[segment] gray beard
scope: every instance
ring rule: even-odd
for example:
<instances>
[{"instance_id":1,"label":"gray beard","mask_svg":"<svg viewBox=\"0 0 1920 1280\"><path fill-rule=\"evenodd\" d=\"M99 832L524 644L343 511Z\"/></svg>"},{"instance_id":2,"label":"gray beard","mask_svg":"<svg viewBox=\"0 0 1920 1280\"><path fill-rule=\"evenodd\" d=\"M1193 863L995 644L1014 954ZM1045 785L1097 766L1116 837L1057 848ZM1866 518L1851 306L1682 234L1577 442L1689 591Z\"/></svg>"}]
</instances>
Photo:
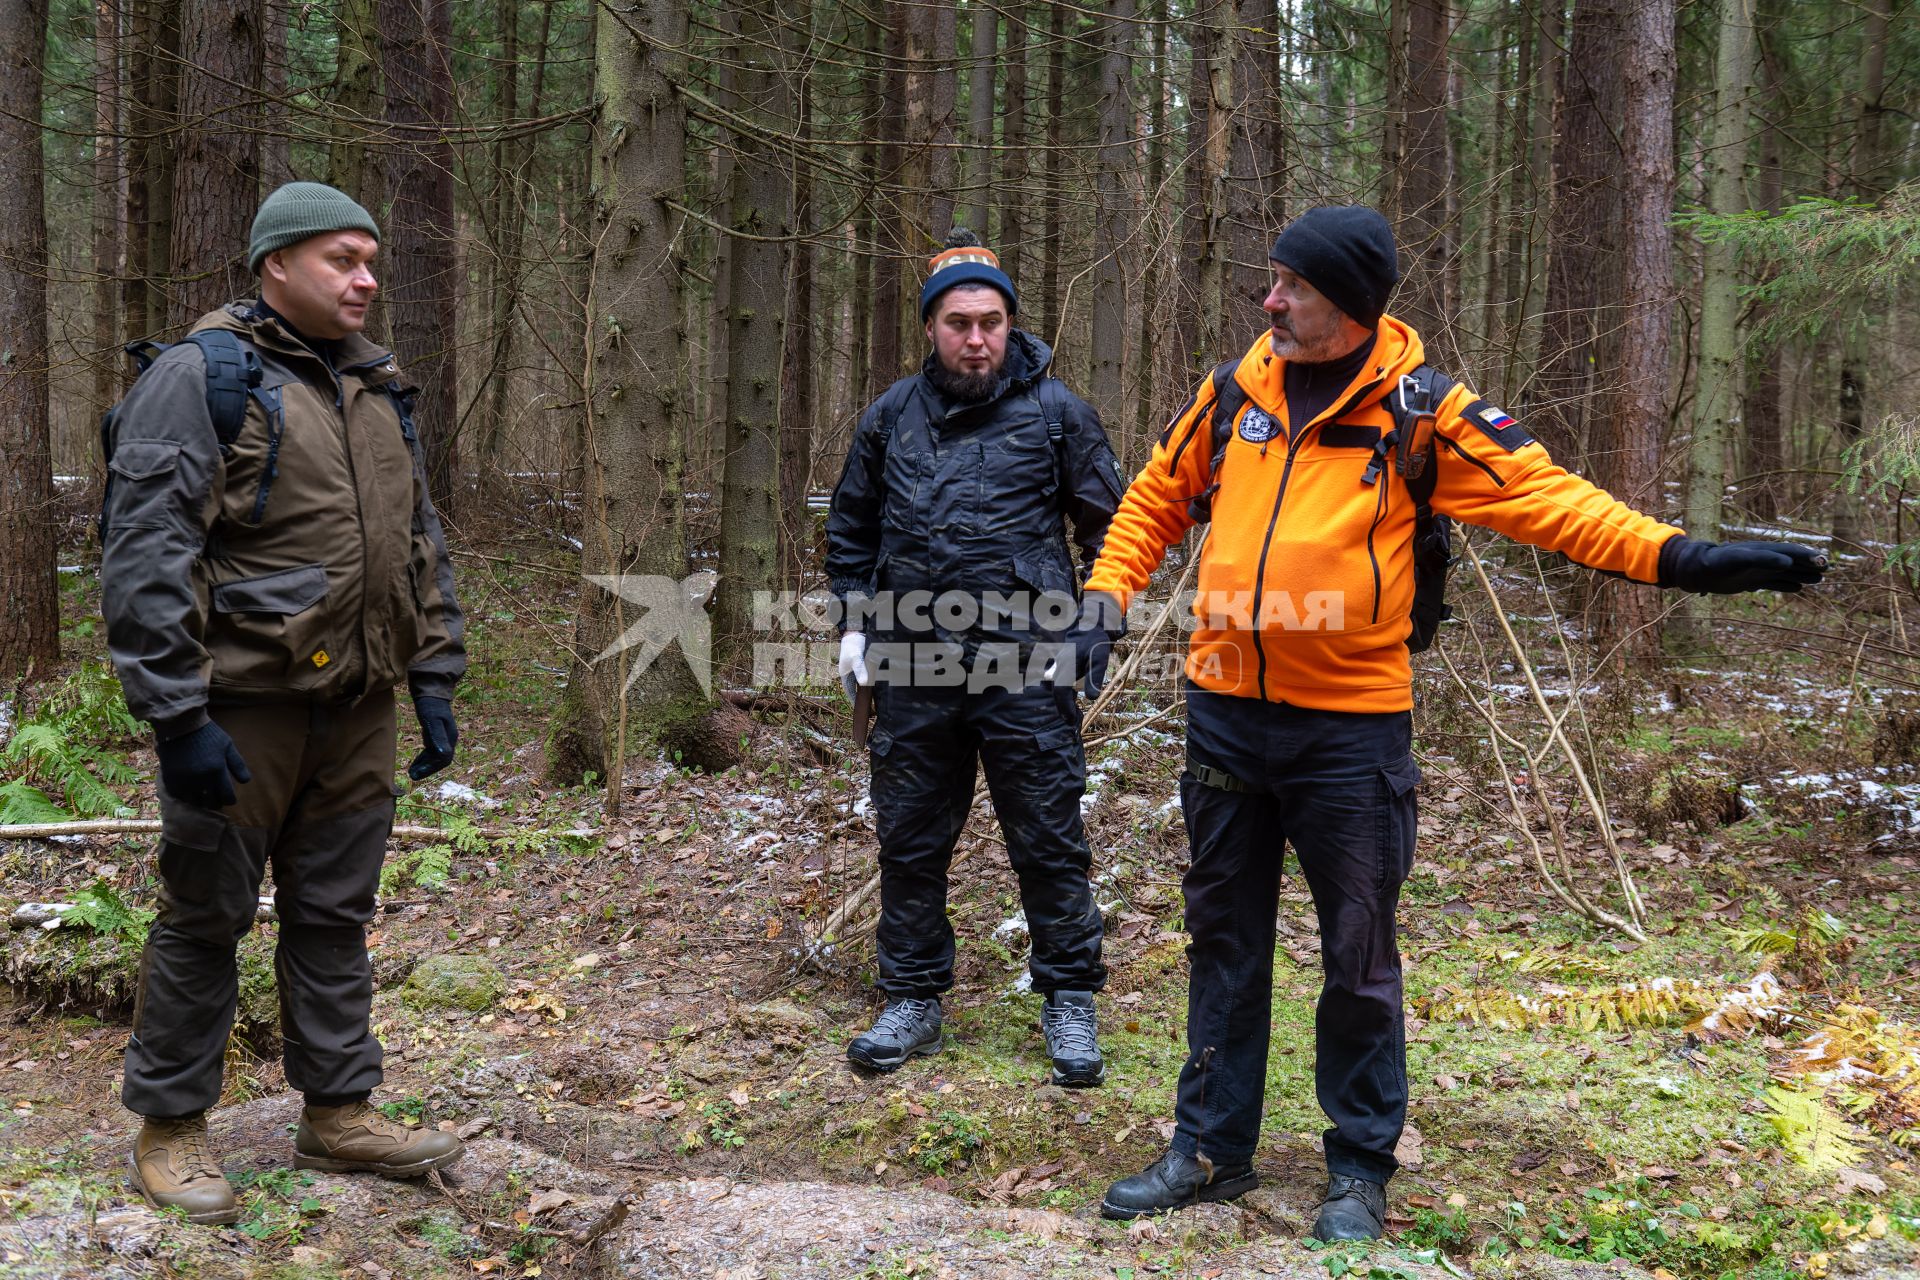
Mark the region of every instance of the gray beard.
<instances>
[{"instance_id":1,"label":"gray beard","mask_svg":"<svg viewBox=\"0 0 1920 1280\"><path fill-rule=\"evenodd\" d=\"M1270 328L1270 340L1274 355L1281 359L1296 363L1325 363L1339 358L1344 354L1337 349L1339 330L1338 317L1332 317L1333 322L1320 332L1308 334L1289 333L1277 328Z\"/></svg>"}]
</instances>

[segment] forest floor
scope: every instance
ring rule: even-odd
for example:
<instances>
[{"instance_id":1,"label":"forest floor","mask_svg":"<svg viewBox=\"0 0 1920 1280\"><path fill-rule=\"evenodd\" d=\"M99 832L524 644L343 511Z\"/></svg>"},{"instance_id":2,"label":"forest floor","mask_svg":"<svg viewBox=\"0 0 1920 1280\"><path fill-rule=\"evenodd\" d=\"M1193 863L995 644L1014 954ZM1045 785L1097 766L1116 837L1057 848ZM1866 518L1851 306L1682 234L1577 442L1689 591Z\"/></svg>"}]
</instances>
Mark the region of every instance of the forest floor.
<instances>
[{"instance_id":1,"label":"forest floor","mask_svg":"<svg viewBox=\"0 0 1920 1280\"><path fill-rule=\"evenodd\" d=\"M1087 812L1112 975L1101 1004L1109 1082L1075 1093L1048 1086L1015 886L984 807L964 838L951 899L961 955L944 1052L885 1078L856 1074L842 1049L879 1007L859 932L810 950L824 918L874 867L870 805L839 697L799 697L755 710L744 766L717 776L636 760L615 822L594 791L543 786L543 748L573 617L573 579L502 555L462 565L474 668L459 697L463 744L455 767L404 798L402 820L443 825L446 841L396 843L371 943L392 1113L466 1137L466 1157L434 1183L291 1172L289 1135L299 1109L272 1053L271 922L243 944L243 1020L212 1131L245 1208L237 1228L197 1228L148 1211L126 1183L133 1124L116 1097L143 911L153 897L146 838L0 842L0 913L24 901L83 902L87 922L0 937L12 999L0 1026L0 1276L338 1277L1064 1277L1787 1276L1920 1274L1920 921L1920 749L1888 698L1780 652L1675 666L1661 684L1618 691L1592 723L1626 858L1645 900L1645 943L1574 917L1550 896L1499 810L1504 792L1448 688L1423 676L1421 849L1402 904L1412 1121L1391 1196L1393 1238L1374 1247L1312 1247L1302 1239L1323 1183L1311 1070L1318 939L1303 881L1283 881L1260 1189L1240 1200L1129 1228L1097 1217L1100 1191L1164 1149L1184 1036L1178 717L1149 718L1167 699L1145 695L1090 729L1090 778ZM101 659L96 591L85 571L67 574L70 669ZM1594 839L1573 824L1580 885L1617 905ZM33 718L51 682L0 707L0 736ZM152 754L128 739L95 743L150 777ZM153 806L143 775L113 783L144 814Z\"/></svg>"}]
</instances>

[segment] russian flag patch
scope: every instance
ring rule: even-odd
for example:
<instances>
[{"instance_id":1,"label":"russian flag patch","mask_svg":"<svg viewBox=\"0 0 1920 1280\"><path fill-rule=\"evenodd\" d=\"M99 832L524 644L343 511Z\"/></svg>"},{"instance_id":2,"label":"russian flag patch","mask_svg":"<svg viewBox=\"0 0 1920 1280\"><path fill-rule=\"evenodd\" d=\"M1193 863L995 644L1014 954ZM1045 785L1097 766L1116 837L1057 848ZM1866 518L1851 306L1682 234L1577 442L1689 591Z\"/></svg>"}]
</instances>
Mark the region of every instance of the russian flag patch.
<instances>
[{"instance_id":1,"label":"russian flag patch","mask_svg":"<svg viewBox=\"0 0 1920 1280\"><path fill-rule=\"evenodd\" d=\"M1515 419L1499 408L1490 406L1481 410L1478 416L1492 429L1498 431L1514 424Z\"/></svg>"}]
</instances>

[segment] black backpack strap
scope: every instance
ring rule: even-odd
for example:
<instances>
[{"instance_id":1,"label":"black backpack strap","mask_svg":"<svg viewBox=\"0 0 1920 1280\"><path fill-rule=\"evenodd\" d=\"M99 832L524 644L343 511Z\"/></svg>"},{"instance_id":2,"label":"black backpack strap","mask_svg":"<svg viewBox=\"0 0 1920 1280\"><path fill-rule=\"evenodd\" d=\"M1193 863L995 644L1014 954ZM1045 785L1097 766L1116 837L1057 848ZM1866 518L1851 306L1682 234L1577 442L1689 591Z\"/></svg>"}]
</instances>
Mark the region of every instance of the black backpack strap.
<instances>
[{"instance_id":1,"label":"black backpack strap","mask_svg":"<svg viewBox=\"0 0 1920 1280\"><path fill-rule=\"evenodd\" d=\"M1368 485L1378 481L1390 452L1394 457L1394 469L1403 477L1415 502L1418 516L1426 518L1436 483L1437 424L1438 410L1457 385L1455 380L1425 362L1400 378L1385 400L1395 426L1377 442L1361 481Z\"/></svg>"},{"instance_id":2,"label":"black backpack strap","mask_svg":"<svg viewBox=\"0 0 1920 1280\"><path fill-rule=\"evenodd\" d=\"M259 357L253 346L228 330L208 329L188 335L185 340L199 346L205 358L207 403L218 441L223 453L229 450L241 431L245 418L247 402L262 382L263 372Z\"/></svg>"},{"instance_id":3,"label":"black backpack strap","mask_svg":"<svg viewBox=\"0 0 1920 1280\"><path fill-rule=\"evenodd\" d=\"M1211 520L1211 503L1220 486L1219 475L1238 415L1249 398L1235 377L1240 360L1236 358L1217 366L1212 373L1213 401L1208 410L1209 448L1206 490L1188 502L1189 513L1196 522L1205 523Z\"/></svg>"}]
</instances>

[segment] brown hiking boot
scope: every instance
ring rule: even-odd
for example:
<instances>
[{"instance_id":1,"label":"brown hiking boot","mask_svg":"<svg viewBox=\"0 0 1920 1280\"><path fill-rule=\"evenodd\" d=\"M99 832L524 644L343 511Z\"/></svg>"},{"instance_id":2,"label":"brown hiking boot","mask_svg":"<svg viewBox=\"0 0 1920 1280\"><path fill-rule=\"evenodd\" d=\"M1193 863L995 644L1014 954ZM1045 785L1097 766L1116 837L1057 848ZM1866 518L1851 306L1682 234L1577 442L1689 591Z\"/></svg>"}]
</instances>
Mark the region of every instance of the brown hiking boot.
<instances>
[{"instance_id":1,"label":"brown hiking boot","mask_svg":"<svg viewBox=\"0 0 1920 1280\"><path fill-rule=\"evenodd\" d=\"M294 1167L332 1172L371 1172L395 1179L418 1177L456 1162L462 1153L462 1142L451 1133L413 1128L389 1119L367 1101L336 1107L305 1107L296 1136Z\"/></svg>"},{"instance_id":2,"label":"brown hiking boot","mask_svg":"<svg viewBox=\"0 0 1920 1280\"><path fill-rule=\"evenodd\" d=\"M139 1133L130 1161L134 1184L151 1207L182 1209L191 1223L219 1226L236 1222L240 1215L232 1189L209 1149L206 1117L202 1114L170 1119L147 1119Z\"/></svg>"}]
</instances>

